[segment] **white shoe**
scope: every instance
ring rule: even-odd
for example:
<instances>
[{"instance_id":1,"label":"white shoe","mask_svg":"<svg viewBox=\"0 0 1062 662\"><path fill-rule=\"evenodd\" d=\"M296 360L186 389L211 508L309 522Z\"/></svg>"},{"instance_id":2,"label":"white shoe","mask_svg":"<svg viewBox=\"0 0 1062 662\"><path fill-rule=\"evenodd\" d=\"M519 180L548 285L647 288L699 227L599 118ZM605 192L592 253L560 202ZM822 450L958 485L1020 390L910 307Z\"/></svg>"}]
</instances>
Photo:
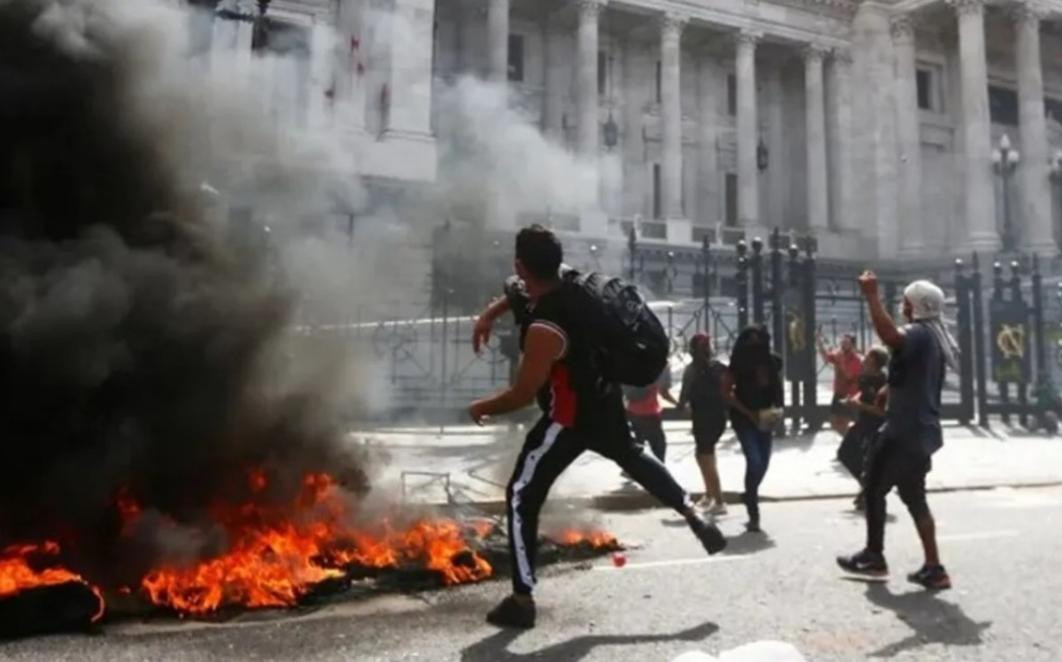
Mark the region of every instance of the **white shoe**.
<instances>
[{"instance_id":1,"label":"white shoe","mask_svg":"<svg viewBox=\"0 0 1062 662\"><path fill-rule=\"evenodd\" d=\"M715 516L722 516L727 515L728 511L726 505L721 502L714 502L707 510L708 514Z\"/></svg>"}]
</instances>

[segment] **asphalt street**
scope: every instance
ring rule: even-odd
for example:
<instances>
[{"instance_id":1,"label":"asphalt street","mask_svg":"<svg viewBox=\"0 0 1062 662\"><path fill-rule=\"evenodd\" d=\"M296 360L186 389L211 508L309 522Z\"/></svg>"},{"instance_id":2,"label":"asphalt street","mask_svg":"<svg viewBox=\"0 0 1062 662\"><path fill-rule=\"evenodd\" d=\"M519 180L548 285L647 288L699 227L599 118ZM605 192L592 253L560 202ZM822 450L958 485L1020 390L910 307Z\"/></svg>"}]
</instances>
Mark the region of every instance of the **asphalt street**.
<instances>
[{"instance_id":1,"label":"asphalt street","mask_svg":"<svg viewBox=\"0 0 1062 662\"><path fill-rule=\"evenodd\" d=\"M689 650L717 652L755 641L776 640L792 643L808 660L974 660L1025 661L1062 659L1062 577L1057 560L1062 556L1062 488L958 492L930 496L937 517L943 557L955 584L954 590L933 594L905 582L904 575L921 563L919 547L906 513L893 496L887 542L892 577L883 583L847 580L834 566L834 554L854 550L861 544L862 522L842 500L766 503L763 518L767 535L739 535L743 518L737 507L720 524L732 538L729 552L708 560L678 519L663 509L604 515L601 521L623 540L636 545L622 569L606 559L549 568L540 575L538 628L524 632L498 630L483 622L483 614L508 591L508 583L495 581L436 592L337 603L313 610L251 614L226 623L166 621L128 622L108 626L103 634L51 636L0 644L0 660L52 660L457 660L468 662L505 660L668 661Z\"/></svg>"}]
</instances>

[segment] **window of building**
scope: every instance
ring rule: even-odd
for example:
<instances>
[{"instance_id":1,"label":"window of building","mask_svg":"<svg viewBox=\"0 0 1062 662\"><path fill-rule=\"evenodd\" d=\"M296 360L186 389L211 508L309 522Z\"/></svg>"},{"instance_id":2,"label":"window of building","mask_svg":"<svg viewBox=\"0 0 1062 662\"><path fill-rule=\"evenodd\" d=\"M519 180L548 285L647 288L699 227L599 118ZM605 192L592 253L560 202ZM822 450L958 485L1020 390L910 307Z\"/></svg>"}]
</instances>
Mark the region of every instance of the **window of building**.
<instances>
[{"instance_id":1,"label":"window of building","mask_svg":"<svg viewBox=\"0 0 1062 662\"><path fill-rule=\"evenodd\" d=\"M608 60L606 51L601 50L598 52L597 67L597 84L599 97L607 94L607 85L609 73L608 70Z\"/></svg>"},{"instance_id":2,"label":"window of building","mask_svg":"<svg viewBox=\"0 0 1062 662\"><path fill-rule=\"evenodd\" d=\"M920 69L916 70L917 98L918 108L922 110L935 110L932 98L932 72L926 69Z\"/></svg>"},{"instance_id":3,"label":"window of building","mask_svg":"<svg viewBox=\"0 0 1062 662\"><path fill-rule=\"evenodd\" d=\"M508 40L508 80L512 82L524 82L524 65L525 61L524 46L524 39L523 35L515 34L510 34Z\"/></svg>"},{"instance_id":4,"label":"window of building","mask_svg":"<svg viewBox=\"0 0 1062 662\"><path fill-rule=\"evenodd\" d=\"M738 223L738 178L736 174L732 173L727 173L725 177L725 224L729 227L736 227Z\"/></svg>"},{"instance_id":5,"label":"window of building","mask_svg":"<svg viewBox=\"0 0 1062 662\"><path fill-rule=\"evenodd\" d=\"M727 100L728 114L732 116L736 116L737 106L737 86L736 75L732 74L728 74L727 79Z\"/></svg>"},{"instance_id":6,"label":"window of building","mask_svg":"<svg viewBox=\"0 0 1062 662\"><path fill-rule=\"evenodd\" d=\"M189 54L195 56L211 51L215 16L213 12L206 10L200 6L190 13L188 17L190 34L189 39Z\"/></svg>"},{"instance_id":7,"label":"window of building","mask_svg":"<svg viewBox=\"0 0 1062 662\"><path fill-rule=\"evenodd\" d=\"M275 64L273 98L274 111L283 116L292 116L300 124L305 123L309 103L311 82L310 67L310 27L267 16L254 33L252 41L252 51L261 54L270 54L278 58Z\"/></svg>"},{"instance_id":8,"label":"window of building","mask_svg":"<svg viewBox=\"0 0 1062 662\"><path fill-rule=\"evenodd\" d=\"M928 62L918 62L916 69L916 88L918 109L938 113L946 112L943 89L944 74L942 65Z\"/></svg>"},{"instance_id":9,"label":"window of building","mask_svg":"<svg viewBox=\"0 0 1062 662\"><path fill-rule=\"evenodd\" d=\"M653 207L652 211L654 220L662 218L662 194L661 167L659 163L654 163L652 170L652 179L653 177L652 188L653 196L652 201Z\"/></svg>"},{"instance_id":10,"label":"window of building","mask_svg":"<svg viewBox=\"0 0 1062 662\"><path fill-rule=\"evenodd\" d=\"M655 67L655 97L656 103L662 103L662 63L658 60Z\"/></svg>"},{"instance_id":11,"label":"window of building","mask_svg":"<svg viewBox=\"0 0 1062 662\"><path fill-rule=\"evenodd\" d=\"M1045 98L1045 114L1048 119L1052 119L1057 122L1062 123L1062 99L1050 98Z\"/></svg>"},{"instance_id":12,"label":"window of building","mask_svg":"<svg viewBox=\"0 0 1062 662\"><path fill-rule=\"evenodd\" d=\"M308 27L267 16L253 35L252 48L255 52L263 53L267 52L274 55L308 58L310 53L310 37Z\"/></svg>"},{"instance_id":13,"label":"window of building","mask_svg":"<svg viewBox=\"0 0 1062 662\"><path fill-rule=\"evenodd\" d=\"M991 123L1009 126L1018 126L1019 113L1018 108L1018 97L1016 91L1011 89L989 85L989 106Z\"/></svg>"}]
</instances>

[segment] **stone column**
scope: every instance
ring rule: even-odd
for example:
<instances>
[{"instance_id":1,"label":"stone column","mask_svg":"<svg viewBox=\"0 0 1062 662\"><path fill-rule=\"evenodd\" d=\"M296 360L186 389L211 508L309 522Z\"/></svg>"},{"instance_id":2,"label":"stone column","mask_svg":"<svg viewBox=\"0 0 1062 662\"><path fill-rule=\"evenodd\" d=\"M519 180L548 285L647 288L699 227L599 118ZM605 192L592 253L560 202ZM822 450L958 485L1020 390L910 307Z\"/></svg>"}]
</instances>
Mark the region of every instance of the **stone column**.
<instances>
[{"instance_id":1,"label":"stone column","mask_svg":"<svg viewBox=\"0 0 1062 662\"><path fill-rule=\"evenodd\" d=\"M918 106L914 30L909 16L901 16L891 22L891 33L895 49L897 133L899 152L899 181L900 198L899 221L899 257L910 257L925 251L922 211L922 161L920 119L920 111Z\"/></svg>"},{"instance_id":2,"label":"stone column","mask_svg":"<svg viewBox=\"0 0 1062 662\"><path fill-rule=\"evenodd\" d=\"M736 35L736 55L737 115L736 119L737 139L738 191L738 217L740 226L753 226L759 223L758 169L756 156L758 123L757 114L755 54L760 34L744 31Z\"/></svg>"},{"instance_id":3,"label":"stone column","mask_svg":"<svg viewBox=\"0 0 1062 662\"><path fill-rule=\"evenodd\" d=\"M864 245L868 248L874 247L878 258L895 259L898 253L898 154L896 133L895 68L894 46L890 33L891 7L875 2L861 2L856 5L856 12L852 25L853 88L852 101L852 177L850 189L854 221L863 232Z\"/></svg>"},{"instance_id":4,"label":"stone column","mask_svg":"<svg viewBox=\"0 0 1062 662\"><path fill-rule=\"evenodd\" d=\"M434 2L430 0L396 0L390 20L389 42L386 47L389 51L389 60L385 139L394 138L421 140L431 140L431 125L432 53L431 48L410 48L411 44L430 45L433 39L434 19Z\"/></svg>"},{"instance_id":5,"label":"stone column","mask_svg":"<svg viewBox=\"0 0 1062 662\"><path fill-rule=\"evenodd\" d=\"M1018 167L1021 201L1021 220L1024 224L1023 243L1032 252L1053 254L1057 249L1053 236L1051 190L1048 162L1048 144L1046 128L1040 41L1040 16L1030 5L1019 5L1014 12L1016 39L1016 62L1018 82L1022 163Z\"/></svg>"},{"instance_id":6,"label":"stone column","mask_svg":"<svg viewBox=\"0 0 1062 662\"><path fill-rule=\"evenodd\" d=\"M311 55L309 69L310 82L308 86L309 90L309 98L306 111L306 125L310 128L319 128L334 125L333 107L334 108L337 67L338 63L335 58L338 36L332 26L325 24L319 16L314 21L310 36ZM332 95L330 102L327 92ZM349 72L349 66L345 71Z\"/></svg>"},{"instance_id":7,"label":"stone column","mask_svg":"<svg viewBox=\"0 0 1062 662\"><path fill-rule=\"evenodd\" d=\"M563 120L565 97L565 89L563 84L565 71L570 64L570 53L563 52L563 43L556 20L548 16L543 20L544 66L544 106L543 123L546 136L558 144L564 144Z\"/></svg>"},{"instance_id":8,"label":"stone column","mask_svg":"<svg viewBox=\"0 0 1062 662\"><path fill-rule=\"evenodd\" d=\"M473 12L466 6L467 0L455 0L452 7L455 19L455 51L454 55L456 76L460 76L467 73L469 57L469 18ZM348 4L350 0L341 0L341 4ZM354 4L365 4L363 1Z\"/></svg>"},{"instance_id":9,"label":"stone column","mask_svg":"<svg viewBox=\"0 0 1062 662\"><path fill-rule=\"evenodd\" d=\"M789 152L787 118L788 105L783 82L785 64L777 59L771 59L762 63L763 101L766 129L764 144L768 148L769 162L764 179L763 200L761 210L765 224L776 225L784 228L792 226L793 220L789 205L792 170L788 156Z\"/></svg>"},{"instance_id":10,"label":"stone column","mask_svg":"<svg viewBox=\"0 0 1062 662\"><path fill-rule=\"evenodd\" d=\"M686 18L672 14L660 16L661 44L661 109L662 131L662 165L661 170L663 214L666 219L684 218L682 204L682 120L680 75L681 57L681 34Z\"/></svg>"},{"instance_id":11,"label":"stone column","mask_svg":"<svg viewBox=\"0 0 1062 662\"><path fill-rule=\"evenodd\" d=\"M365 101L364 68L365 53L362 47L363 38L361 29L364 19L364 9L362 3L343 2L339 4L336 25L336 40L334 48L335 87L333 92L336 122L338 128L361 134L365 128Z\"/></svg>"},{"instance_id":12,"label":"stone column","mask_svg":"<svg viewBox=\"0 0 1062 662\"><path fill-rule=\"evenodd\" d=\"M510 0L488 0L487 17L488 69L488 80L493 83L504 84L508 81L508 48Z\"/></svg>"},{"instance_id":13,"label":"stone column","mask_svg":"<svg viewBox=\"0 0 1062 662\"><path fill-rule=\"evenodd\" d=\"M859 227L852 208L851 191L853 178L852 173L852 54L847 48L834 51L827 68L827 141L829 154L831 227L840 231L856 231Z\"/></svg>"},{"instance_id":14,"label":"stone column","mask_svg":"<svg viewBox=\"0 0 1062 662\"><path fill-rule=\"evenodd\" d=\"M645 81L645 51L639 42L634 41L628 36L622 44L623 53L622 64L623 96L622 116L623 130L624 190L624 216L644 215L646 197L645 192L647 177L645 161L645 149L643 137L644 127L644 108L648 93Z\"/></svg>"},{"instance_id":15,"label":"stone column","mask_svg":"<svg viewBox=\"0 0 1062 662\"><path fill-rule=\"evenodd\" d=\"M241 79L246 80L251 68L253 33L253 23L249 21L238 21L234 44L236 55L236 70ZM246 0L237 0L235 7L235 11L245 14L255 11L252 4Z\"/></svg>"},{"instance_id":16,"label":"stone column","mask_svg":"<svg viewBox=\"0 0 1062 662\"><path fill-rule=\"evenodd\" d=\"M699 183L700 201L698 219L700 225L709 225L721 221L721 216L718 191L719 187L719 180L716 123L717 119L716 107L719 90L715 69L712 64L712 52L704 52L699 63L699 138L700 148Z\"/></svg>"},{"instance_id":17,"label":"stone column","mask_svg":"<svg viewBox=\"0 0 1062 662\"><path fill-rule=\"evenodd\" d=\"M819 231L828 229L829 207L829 194L824 99L823 63L825 50L817 45L809 45L803 52L805 67L805 111L807 148L806 161L808 224L811 229Z\"/></svg>"},{"instance_id":18,"label":"stone column","mask_svg":"<svg viewBox=\"0 0 1062 662\"><path fill-rule=\"evenodd\" d=\"M578 110L578 155L584 159L596 161L599 155L599 133L597 72L599 43L599 16L604 4L604 0L578 0L577 59L576 63L577 69L576 91Z\"/></svg>"},{"instance_id":19,"label":"stone column","mask_svg":"<svg viewBox=\"0 0 1062 662\"><path fill-rule=\"evenodd\" d=\"M964 212L969 249L991 251L999 247L999 236L997 232L991 152L990 121L988 99L983 0L950 0L958 15L960 63L962 94L962 114L965 151L964 174Z\"/></svg>"}]
</instances>

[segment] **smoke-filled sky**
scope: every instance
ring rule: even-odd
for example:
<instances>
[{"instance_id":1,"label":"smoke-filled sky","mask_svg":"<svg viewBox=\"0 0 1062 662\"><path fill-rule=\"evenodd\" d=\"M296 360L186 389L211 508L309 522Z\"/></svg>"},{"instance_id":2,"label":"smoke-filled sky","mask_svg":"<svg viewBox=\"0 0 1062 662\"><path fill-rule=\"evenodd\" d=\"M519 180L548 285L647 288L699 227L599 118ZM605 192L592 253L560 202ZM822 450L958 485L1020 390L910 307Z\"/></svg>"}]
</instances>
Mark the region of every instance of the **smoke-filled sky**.
<instances>
[{"instance_id":1,"label":"smoke-filled sky","mask_svg":"<svg viewBox=\"0 0 1062 662\"><path fill-rule=\"evenodd\" d=\"M210 151L200 97L208 88L196 85L178 55L181 17L154 4L101 0L67 1L8 0L0 6L0 254L0 542L55 537L86 566L113 561L114 501L121 490L195 532L208 503L246 490L242 477L251 466L266 466L277 472L276 494L293 491L304 471L337 467L337 418L330 406L328 375L291 375L283 349L298 291L273 267L267 251L242 250L212 217L199 175L220 172L224 163ZM161 539L142 541L147 548L164 544Z\"/></svg>"}]
</instances>

